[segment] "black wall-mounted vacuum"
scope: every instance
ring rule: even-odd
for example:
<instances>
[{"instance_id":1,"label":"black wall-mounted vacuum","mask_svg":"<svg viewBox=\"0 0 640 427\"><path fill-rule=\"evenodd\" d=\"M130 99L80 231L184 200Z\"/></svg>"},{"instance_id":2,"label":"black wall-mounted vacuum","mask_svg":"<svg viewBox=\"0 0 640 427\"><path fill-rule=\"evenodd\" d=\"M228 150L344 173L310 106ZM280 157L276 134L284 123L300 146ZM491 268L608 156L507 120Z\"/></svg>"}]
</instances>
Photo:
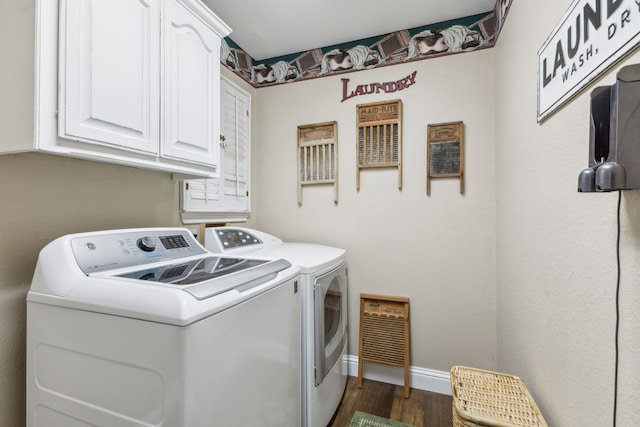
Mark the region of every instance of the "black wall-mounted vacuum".
<instances>
[{"instance_id":1,"label":"black wall-mounted vacuum","mask_svg":"<svg viewBox=\"0 0 640 427\"><path fill-rule=\"evenodd\" d=\"M618 73L616 83L610 86L598 87L591 92L589 155L589 167L578 175L578 192L603 192L621 190L640 189L640 64L623 67Z\"/></svg>"}]
</instances>

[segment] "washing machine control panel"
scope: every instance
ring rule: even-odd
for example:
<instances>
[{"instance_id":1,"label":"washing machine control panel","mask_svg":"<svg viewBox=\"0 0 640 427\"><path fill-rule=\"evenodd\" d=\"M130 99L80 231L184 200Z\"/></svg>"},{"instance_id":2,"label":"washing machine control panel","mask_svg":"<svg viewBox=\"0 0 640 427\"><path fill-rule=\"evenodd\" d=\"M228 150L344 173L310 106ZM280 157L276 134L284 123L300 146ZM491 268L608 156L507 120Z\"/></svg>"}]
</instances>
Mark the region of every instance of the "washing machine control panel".
<instances>
[{"instance_id":1,"label":"washing machine control panel","mask_svg":"<svg viewBox=\"0 0 640 427\"><path fill-rule=\"evenodd\" d=\"M176 228L170 229L145 229L128 231L90 234L84 234L72 239L71 244L74 257L80 269L86 274L96 273L134 266L142 265L192 256L206 254L207 252L195 239L189 230Z\"/></svg>"}]
</instances>

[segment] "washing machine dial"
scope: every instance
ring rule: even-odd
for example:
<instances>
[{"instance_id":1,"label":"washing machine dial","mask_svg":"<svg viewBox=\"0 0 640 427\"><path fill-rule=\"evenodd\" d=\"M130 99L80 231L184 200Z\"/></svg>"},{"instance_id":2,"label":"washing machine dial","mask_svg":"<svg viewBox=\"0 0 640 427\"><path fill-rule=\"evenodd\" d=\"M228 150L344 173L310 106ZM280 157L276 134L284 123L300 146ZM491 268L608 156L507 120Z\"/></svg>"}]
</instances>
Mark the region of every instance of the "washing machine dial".
<instances>
[{"instance_id":1,"label":"washing machine dial","mask_svg":"<svg viewBox=\"0 0 640 427\"><path fill-rule=\"evenodd\" d=\"M152 237L146 236L137 240L137 245L140 250L147 252L153 252L155 249L155 243Z\"/></svg>"}]
</instances>

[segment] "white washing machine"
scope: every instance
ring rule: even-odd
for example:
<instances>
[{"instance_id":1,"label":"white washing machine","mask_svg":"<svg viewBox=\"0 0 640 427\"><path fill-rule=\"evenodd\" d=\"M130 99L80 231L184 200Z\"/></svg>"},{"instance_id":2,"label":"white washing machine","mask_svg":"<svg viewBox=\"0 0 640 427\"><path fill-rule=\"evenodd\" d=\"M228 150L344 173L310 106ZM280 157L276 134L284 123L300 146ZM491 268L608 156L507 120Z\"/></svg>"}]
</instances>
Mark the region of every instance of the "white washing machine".
<instances>
[{"instance_id":1,"label":"white washing machine","mask_svg":"<svg viewBox=\"0 0 640 427\"><path fill-rule=\"evenodd\" d=\"M133 426L195 427L200 426L245 426L299 427L301 423L301 361L299 268L287 261L210 254L196 241L188 230L181 228L151 228L76 234L57 238L41 251L27 299L27 399L26 418L28 427Z\"/></svg>"},{"instance_id":2,"label":"white washing machine","mask_svg":"<svg viewBox=\"0 0 640 427\"><path fill-rule=\"evenodd\" d=\"M326 427L335 413L343 395L348 375L347 368L343 361L347 351L347 271L346 250L318 244L284 242L280 239L261 231L237 227L213 227L205 230L205 247L215 253L231 255L248 255L270 259L285 259L298 266L301 270L302 308L302 354L303 426L312 427Z\"/></svg>"}]
</instances>

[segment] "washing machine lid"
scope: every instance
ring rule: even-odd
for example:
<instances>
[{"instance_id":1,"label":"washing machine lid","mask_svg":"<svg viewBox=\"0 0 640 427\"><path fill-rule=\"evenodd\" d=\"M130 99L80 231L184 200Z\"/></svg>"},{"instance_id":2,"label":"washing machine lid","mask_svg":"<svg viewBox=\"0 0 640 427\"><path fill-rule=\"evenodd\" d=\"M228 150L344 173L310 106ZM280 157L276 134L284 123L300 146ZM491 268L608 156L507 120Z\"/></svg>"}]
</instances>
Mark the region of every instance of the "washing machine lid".
<instances>
[{"instance_id":1,"label":"washing machine lid","mask_svg":"<svg viewBox=\"0 0 640 427\"><path fill-rule=\"evenodd\" d=\"M27 301L184 326L231 307L296 277L300 269L285 260L276 260L214 255L202 247L187 229L175 228L154 228L109 231L63 236L46 245L40 253Z\"/></svg>"},{"instance_id":2,"label":"washing machine lid","mask_svg":"<svg viewBox=\"0 0 640 427\"><path fill-rule=\"evenodd\" d=\"M131 279L152 284L164 284L176 287L189 293L199 300L210 298L237 288L243 288L253 284L263 283L274 279L278 273L291 267L291 263L285 260L278 260L270 261L262 259L258 259L212 256L206 256L201 258L182 260L168 264L153 265L143 269L117 274L94 274L98 276Z\"/></svg>"}]
</instances>

